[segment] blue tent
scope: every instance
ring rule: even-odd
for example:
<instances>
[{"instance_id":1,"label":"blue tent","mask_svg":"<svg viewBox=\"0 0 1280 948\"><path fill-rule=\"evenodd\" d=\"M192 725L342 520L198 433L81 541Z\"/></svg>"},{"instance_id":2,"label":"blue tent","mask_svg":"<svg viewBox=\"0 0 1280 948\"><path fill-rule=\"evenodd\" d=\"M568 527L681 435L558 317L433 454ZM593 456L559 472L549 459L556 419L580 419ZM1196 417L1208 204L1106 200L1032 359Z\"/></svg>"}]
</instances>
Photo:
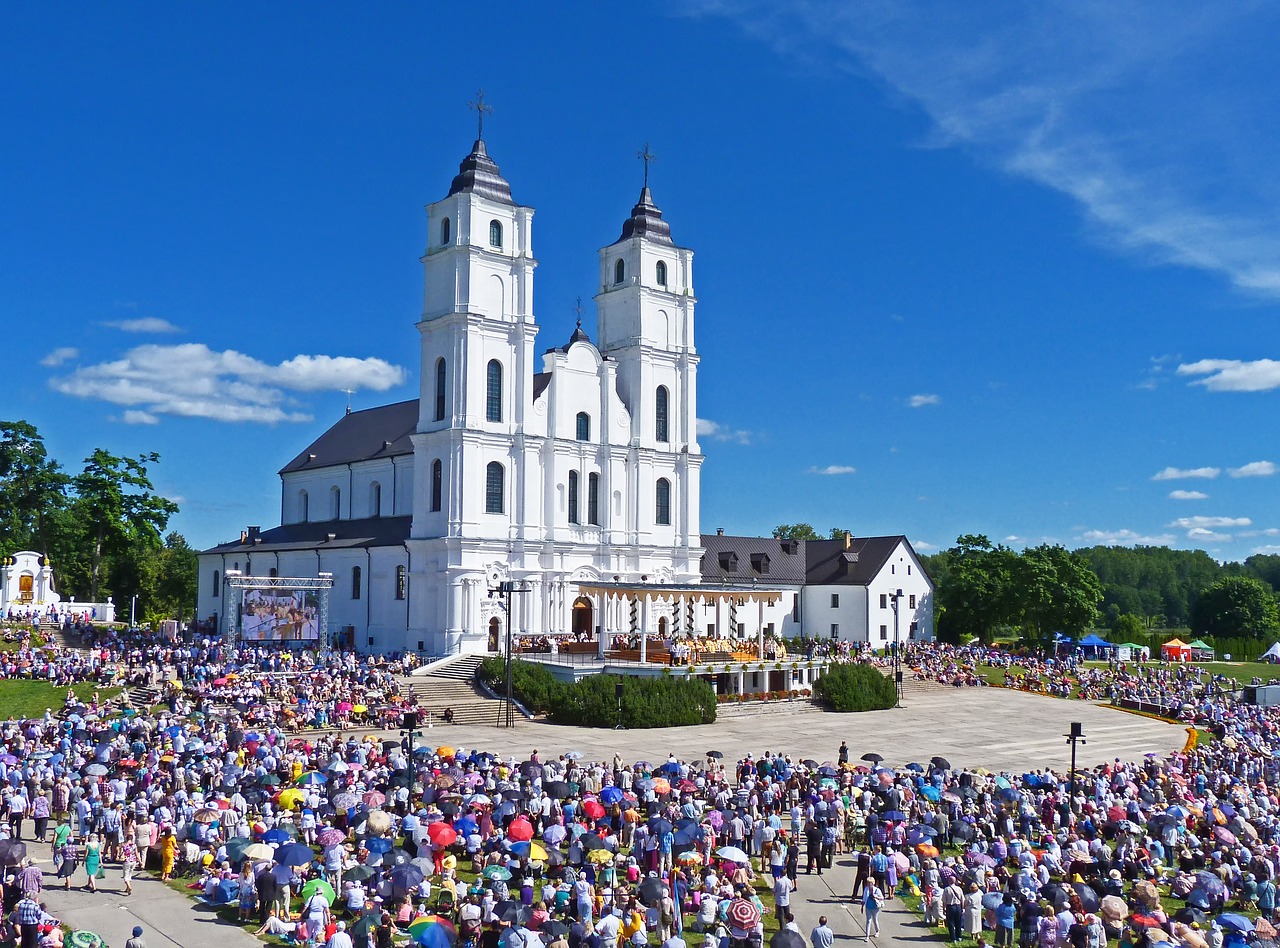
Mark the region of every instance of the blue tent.
<instances>
[{"instance_id":1,"label":"blue tent","mask_svg":"<svg viewBox=\"0 0 1280 948\"><path fill-rule=\"evenodd\" d=\"M1079 648L1087 651L1095 655L1102 651L1114 650L1115 646L1099 636L1095 634L1091 634L1079 640Z\"/></svg>"}]
</instances>

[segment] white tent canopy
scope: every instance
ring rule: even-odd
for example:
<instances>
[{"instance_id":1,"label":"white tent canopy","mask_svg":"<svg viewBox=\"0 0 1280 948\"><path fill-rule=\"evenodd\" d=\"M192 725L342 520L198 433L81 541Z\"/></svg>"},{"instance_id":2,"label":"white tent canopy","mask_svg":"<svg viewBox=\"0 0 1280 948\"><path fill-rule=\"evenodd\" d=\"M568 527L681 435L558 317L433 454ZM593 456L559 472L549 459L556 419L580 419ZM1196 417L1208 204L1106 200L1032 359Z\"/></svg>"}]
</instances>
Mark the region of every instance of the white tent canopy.
<instances>
[{"instance_id":1,"label":"white tent canopy","mask_svg":"<svg viewBox=\"0 0 1280 948\"><path fill-rule=\"evenodd\" d=\"M1260 660L1270 660L1280 662L1280 641L1276 641L1260 658Z\"/></svg>"}]
</instances>

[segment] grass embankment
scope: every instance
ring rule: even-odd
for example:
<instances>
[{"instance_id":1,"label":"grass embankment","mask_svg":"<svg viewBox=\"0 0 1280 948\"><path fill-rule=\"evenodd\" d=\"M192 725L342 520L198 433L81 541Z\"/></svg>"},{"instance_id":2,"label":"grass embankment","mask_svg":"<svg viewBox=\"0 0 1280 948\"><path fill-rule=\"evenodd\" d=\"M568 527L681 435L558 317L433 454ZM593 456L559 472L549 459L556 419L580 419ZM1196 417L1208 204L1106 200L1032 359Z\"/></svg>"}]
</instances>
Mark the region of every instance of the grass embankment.
<instances>
[{"instance_id":1,"label":"grass embankment","mask_svg":"<svg viewBox=\"0 0 1280 948\"><path fill-rule=\"evenodd\" d=\"M41 717L47 709L53 709L55 713L65 705L66 688L35 680L15 679L0 682L0 714L6 719L20 719ZM77 698L88 701L97 692L100 702L105 704L118 696L123 690L119 687L93 688L89 683L79 683L72 686Z\"/></svg>"}]
</instances>

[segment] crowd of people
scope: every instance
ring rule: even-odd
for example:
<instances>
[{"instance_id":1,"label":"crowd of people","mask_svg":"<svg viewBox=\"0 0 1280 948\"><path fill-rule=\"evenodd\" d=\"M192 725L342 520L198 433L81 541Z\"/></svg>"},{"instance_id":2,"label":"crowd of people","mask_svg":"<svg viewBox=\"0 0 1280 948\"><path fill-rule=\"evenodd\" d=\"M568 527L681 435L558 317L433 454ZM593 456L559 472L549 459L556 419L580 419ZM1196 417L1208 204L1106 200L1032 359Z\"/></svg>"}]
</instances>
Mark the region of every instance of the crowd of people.
<instances>
[{"instance_id":1,"label":"crowd of people","mask_svg":"<svg viewBox=\"0 0 1280 948\"><path fill-rule=\"evenodd\" d=\"M872 746L859 756L844 743L824 762L770 749L729 760L714 749L698 760L586 760L574 752L521 758L347 730L354 708L405 707L394 681L414 660L229 648L214 641L174 646L135 632L94 635L87 651L45 651L46 660L94 669L110 666L166 684L165 701L155 707L90 707L72 691L60 711L0 725L0 856L8 932L26 948L59 948L60 927L39 902L46 885L95 887L103 874L119 872L127 894L141 870L188 880L199 897L259 923L259 932L309 946L389 948L410 939L424 948L615 948L654 943L681 948L693 937L708 948L756 948L775 929L778 948L831 948L827 924L802 934L792 912L803 874L826 872L843 857L855 866L854 899L871 938L884 905L899 896L918 900L925 919L955 941L967 936L1027 948L1103 948L1110 943L1215 948L1254 929L1272 937L1280 863L1280 713L1249 705L1193 669L1011 656L998 650L913 644L901 657L913 673L963 687L984 665L1016 669L1014 685L1042 676L1087 697L1160 696L1216 730L1217 740L1134 761L1116 760L1074 775L1044 770L994 775L937 757L926 762L886 760ZM53 860L52 882L31 859L43 844Z\"/></svg>"}]
</instances>

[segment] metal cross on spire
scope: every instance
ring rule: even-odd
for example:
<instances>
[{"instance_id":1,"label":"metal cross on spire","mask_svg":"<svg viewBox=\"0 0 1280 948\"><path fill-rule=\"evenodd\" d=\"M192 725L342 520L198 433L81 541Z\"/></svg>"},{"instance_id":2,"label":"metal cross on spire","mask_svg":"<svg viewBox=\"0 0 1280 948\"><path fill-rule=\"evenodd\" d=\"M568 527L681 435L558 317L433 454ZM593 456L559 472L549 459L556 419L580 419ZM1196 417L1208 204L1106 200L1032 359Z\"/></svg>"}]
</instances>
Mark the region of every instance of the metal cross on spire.
<instances>
[{"instance_id":1,"label":"metal cross on spire","mask_svg":"<svg viewBox=\"0 0 1280 948\"><path fill-rule=\"evenodd\" d=\"M656 160L657 156L651 153L649 149L649 143L646 142L642 151L637 152L637 158L643 161L644 165L644 187L648 188L648 176L650 163Z\"/></svg>"},{"instance_id":2,"label":"metal cross on spire","mask_svg":"<svg viewBox=\"0 0 1280 948\"><path fill-rule=\"evenodd\" d=\"M351 396L354 394L356 390L349 388L341 390L347 395L346 414L351 414Z\"/></svg>"},{"instance_id":3,"label":"metal cross on spire","mask_svg":"<svg viewBox=\"0 0 1280 948\"><path fill-rule=\"evenodd\" d=\"M478 120L478 131L477 138L483 140L483 120L486 113L493 113L493 107L485 103L485 92L481 87L476 94L476 98L472 101L468 102L468 108L477 112Z\"/></svg>"},{"instance_id":4,"label":"metal cross on spire","mask_svg":"<svg viewBox=\"0 0 1280 948\"><path fill-rule=\"evenodd\" d=\"M581 330L582 306L582 300L579 295L576 300L576 316L577 320L576 324L578 329Z\"/></svg>"}]
</instances>

